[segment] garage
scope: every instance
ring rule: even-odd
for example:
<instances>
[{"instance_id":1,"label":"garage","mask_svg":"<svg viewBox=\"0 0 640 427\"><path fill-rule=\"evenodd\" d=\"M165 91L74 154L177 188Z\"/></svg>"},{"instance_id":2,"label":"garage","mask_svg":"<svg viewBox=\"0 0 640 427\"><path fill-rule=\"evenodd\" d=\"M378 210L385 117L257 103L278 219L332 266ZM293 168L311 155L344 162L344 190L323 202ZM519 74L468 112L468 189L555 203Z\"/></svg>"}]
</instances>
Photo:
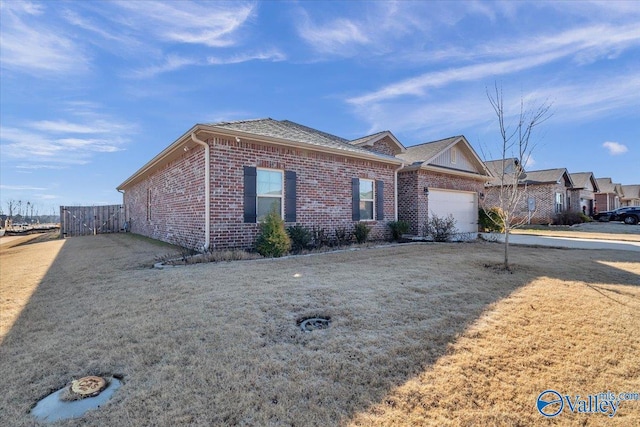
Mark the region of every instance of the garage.
<instances>
[{"instance_id":1,"label":"garage","mask_svg":"<svg viewBox=\"0 0 640 427\"><path fill-rule=\"evenodd\" d=\"M458 232L467 233L476 233L478 229L477 224L478 220L477 216L478 212L475 192L469 192L429 188L428 205L429 215L435 215L439 217L445 217L451 214L456 221L456 227Z\"/></svg>"}]
</instances>

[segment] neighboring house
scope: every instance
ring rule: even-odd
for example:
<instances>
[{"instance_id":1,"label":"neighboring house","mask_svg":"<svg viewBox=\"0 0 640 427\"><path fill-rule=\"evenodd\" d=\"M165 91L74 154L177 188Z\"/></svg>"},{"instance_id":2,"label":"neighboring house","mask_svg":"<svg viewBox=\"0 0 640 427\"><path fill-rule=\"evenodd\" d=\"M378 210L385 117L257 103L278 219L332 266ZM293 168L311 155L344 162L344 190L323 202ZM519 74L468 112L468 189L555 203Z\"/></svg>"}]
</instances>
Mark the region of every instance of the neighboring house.
<instances>
[{"instance_id":1,"label":"neighboring house","mask_svg":"<svg viewBox=\"0 0 640 427\"><path fill-rule=\"evenodd\" d=\"M323 229L329 236L342 227L351 230L356 222L366 222L371 228L371 238L380 239L388 236L387 222L406 218L418 233L429 209L440 214L457 211L439 207L444 201L434 201L442 191L456 198L459 192L469 205L463 212L475 215L464 226L464 230L477 231L476 197L486 178L480 162L464 137L455 137L445 144L433 143L436 148L429 156L418 155L414 165L402 158L405 154L421 152L419 147L406 149L389 130L354 140L345 139L285 120L260 119L216 124L197 124L120 185L127 219L132 232L179 245L201 249L252 248L259 229L258 223L271 209L279 213L288 225L299 224ZM425 188L433 188L433 196L426 197ZM415 215L407 210L408 205L415 206Z\"/></svg>"},{"instance_id":2,"label":"neighboring house","mask_svg":"<svg viewBox=\"0 0 640 427\"><path fill-rule=\"evenodd\" d=\"M621 198L621 206L640 206L640 185L622 185L621 187L623 195Z\"/></svg>"},{"instance_id":3,"label":"neighboring house","mask_svg":"<svg viewBox=\"0 0 640 427\"><path fill-rule=\"evenodd\" d=\"M611 178L597 178L596 180L598 185L599 191L594 194L596 207L595 208L597 212L611 211L620 207L621 205L620 199L622 196L622 186L618 183L613 183Z\"/></svg>"},{"instance_id":4,"label":"neighboring house","mask_svg":"<svg viewBox=\"0 0 640 427\"><path fill-rule=\"evenodd\" d=\"M570 198L571 204L568 208L573 211L582 212L589 216L593 216L595 207L595 193L599 192L598 184L592 172L584 172L580 173L570 173L570 176L573 183L573 187L571 190Z\"/></svg>"},{"instance_id":5,"label":"neighboring house","mask_svg":"<svg viewBox=\"0 0 640 427\"><path fill-rule=\"evenodd\" d=\"M430 215L445 217L451 214L456 221L457 231L464 233L477 233L478 198L482 193L485 183L490 177L482 162L464 136L456 136L445 139L409 147L397 156L408 163L398 174L398 203L399 219L410 222L412 234L421 234L425 223Z\"/></svg>"},{"instance_id":6,"label":"neighboring house","mask_svg":"<svg viewBox=\"0 0 640 427\"><path fill-rule=\"evenodd\" d=\"M486 166L494 177L487 184L485 188L485 196L482 205L485 209L500 206L499 197L499 188L501 184L501 171L504 167L504 173L506 185L515 181L513 173L518 173L518 185L522 194L519 205L514 213L514 221L524 221L535 224L546 224L551 223L557 214L570 210L573 182L567 170L563 168L533 171L526 171L518 163L516 159L510 159L487 161Z\"/></svg>"}]
</instances>

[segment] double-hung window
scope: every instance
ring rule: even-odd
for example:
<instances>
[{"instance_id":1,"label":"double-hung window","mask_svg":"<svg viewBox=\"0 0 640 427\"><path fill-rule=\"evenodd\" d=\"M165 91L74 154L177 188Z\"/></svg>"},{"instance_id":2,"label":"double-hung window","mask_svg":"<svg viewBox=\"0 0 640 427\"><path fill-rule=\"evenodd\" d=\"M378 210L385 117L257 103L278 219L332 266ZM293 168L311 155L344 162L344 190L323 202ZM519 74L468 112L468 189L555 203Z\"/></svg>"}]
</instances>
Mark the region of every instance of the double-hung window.
<instances>
[{"instance_id":1,"label":"double-hung window","mask_svg":"<svg viewBox=\"0 0 640 427\"><path fill-rule=\"evenodd\" d=\"M557 213L561 213L564 209L564 195L561 193L557 192L556 194L555 192L555 212Z\"/></svg>"},{"instance_id":2,"label":"double-hung window","mask_svg":"<svg viewBox=\"0 0 640 427\"><path fill-rule=\"evenodd\" d=\"M256 208L257 220L261 221L269 212L274 211L281 217L283 216L283 171L266 169L257 169L257 183L256 190L257 195Z\"/></svg>"},{"instance_id":3,"label":"double-hung window","mask_svg":"<svg viewBox=\"0 0 640 427\"><path fill-rule=\"evenodd\" d=\"M366 179L359 179L359 200L360 220L374 220L374 181Z\"/></svg>"}]
</instances>

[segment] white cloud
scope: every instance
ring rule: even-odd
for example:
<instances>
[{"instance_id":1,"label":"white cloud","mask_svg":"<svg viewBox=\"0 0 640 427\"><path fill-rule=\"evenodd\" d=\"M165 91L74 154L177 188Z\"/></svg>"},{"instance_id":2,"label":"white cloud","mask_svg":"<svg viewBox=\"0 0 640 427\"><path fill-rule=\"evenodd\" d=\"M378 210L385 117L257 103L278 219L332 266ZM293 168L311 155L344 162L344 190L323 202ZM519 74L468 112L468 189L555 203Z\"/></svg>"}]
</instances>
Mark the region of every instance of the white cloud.
<instances>
[{"instance_id":1,"label":"white cloud","mask_svg":"<svg viewBox=\"0 0 640 427\"><path fill-rule=\"evenodd\" d=\"M21 163L16 167L21 170L38 169L59 169L65 165L90 163L96 153L109 153L122 150L124 146L135 131L135 126L115 119L90 108L90 104L84 104L84 108L80 108L78 103L67 106L74 112L68 114L66 118L58 120L46 120L27 123L23 126L0 127L0 139L2 143L3 162L9 160L30 161L28 167ZM61 112L65 112L65 107L61 105Z\"/></svg>"},{"instance_id":2,"label":"white cloud","mask_svg":"<svg viewBox=\"0 0 640 427\"><path fill-rule=\"evenodd\" d=\"M2 67L24 71L39 76L43 73L60 74L74 74L88 70L89 60L81 47L65 34L65 30L49 25L39 18L46 15L42 6L29 3L15 2L2 2L1 8L3 16L0 37Z\"/></svg>"},{"instance_id":3,"label":"white cloud","mask_svg":"<svg viewBox=\"0 0 640 427\"><path fill-rule=\"evenodd\" d=\"M298 24L297 29L300 36L318 51L323 53L340 54L344 55L350 53L355 46L369 44L371 40L367 36L359 23L345 18L341 18L335 19L323 25L319 25L312 22L308 15L304 13Z\"/></svg>"},{"instance_id":4,"label":"white cloud","mask_svg":"<svg viewBox=\"0 0 640 427\"><path fill-rule=\"evenodd\" d=\"M616 142L607 141L602 144L602 146L608 150L610 155L618 155L626 153L628 151L628 147L623 144Z\"/></svg>"},{"instance_id":5,"label":"white cloud","mask_svg":"<svg viewBox=\"0 0 640 427\"><path fill-rule=\"evenodd\" d=\"M243 24L254 14L255 4L243 2L226 3L218 2L190 2L186 1L174 2L157 1L145 2L119 1L115 3L121 8L126 10L128 14L113 19L118 19L121 24L140 30L154 34L164 40L177 43L198 44L210 47L228 47L236 44L240 35L238 31Z\"/></svg>"},{"instance_id":6,"label":"white cloud","mask_svg":"<svg viewBox=\"0 0 640 427\"><path fill-rule=\"evenodd\" d=\"M17 191L41 191L46 190L46 188L21 185L8 185L0 184L0 189L4 190Z\"/></svg>"}]
</instances>

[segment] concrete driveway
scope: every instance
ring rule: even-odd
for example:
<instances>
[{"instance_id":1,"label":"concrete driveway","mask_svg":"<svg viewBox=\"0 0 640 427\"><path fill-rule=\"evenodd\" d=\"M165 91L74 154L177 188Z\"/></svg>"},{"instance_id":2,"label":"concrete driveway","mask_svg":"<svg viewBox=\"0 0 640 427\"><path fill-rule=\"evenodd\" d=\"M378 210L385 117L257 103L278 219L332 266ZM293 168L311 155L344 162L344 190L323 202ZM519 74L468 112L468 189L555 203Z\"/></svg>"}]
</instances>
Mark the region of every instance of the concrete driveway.
<instances>
[{"instance_id":1,"label":"concrete driveway","mask_svg":"<svg viewBox=\"0 0 640 427\"><path fill-rule=\"evenodd\" d=\"M541 236L517 234L510 234L509 243L517 245L528 245L580 249L607 250L623 250L640 252L640 242L616 240L589 239L581 238L574 238L550 236ZM486 240L504 242L504 235L493 233L479 233Z\"/></svg>"}]
</instances>

